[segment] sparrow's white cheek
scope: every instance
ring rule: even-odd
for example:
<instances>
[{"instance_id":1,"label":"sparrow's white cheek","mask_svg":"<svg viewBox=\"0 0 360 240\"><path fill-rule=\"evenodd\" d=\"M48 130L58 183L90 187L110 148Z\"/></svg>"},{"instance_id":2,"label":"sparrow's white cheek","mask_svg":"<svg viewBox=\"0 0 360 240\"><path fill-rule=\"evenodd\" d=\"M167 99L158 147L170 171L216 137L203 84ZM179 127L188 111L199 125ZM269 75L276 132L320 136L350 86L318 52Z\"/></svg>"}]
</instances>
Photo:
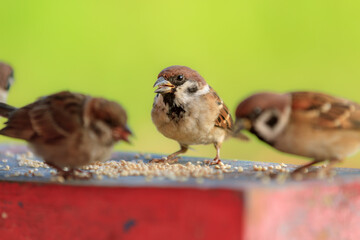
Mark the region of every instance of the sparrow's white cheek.
<instances>
[{"instance_id":1,"label":"sparrow's white cheek","mask_svg":"<svg viewBox=\"0 0 360 240\"><path fill-rule=\"evenodd\" d=\"M185 104L194 101L196 98L209 92L210 90L209 86L207 85L201 89L200 90L198 85L196 82L188 81L182 85L178 87L177 88L175 94L177 103L180 104Z\"/></svg>"},{"instance_id":2,"label":"sparrow's white cheek","mask_svg":"<svg viewBox=\"0 0 360 240\"><path fill-rule=\"evenodd\" d=\"M7 96L8 92L6 90L2 89L0 89L0 102L6 102L7 98Z\"/></svg>"},{"instance_id":3,"label":"sparrow's white cheek","mask_svg":"<svg viewBox=\"0 0 360 240\"><path fill-rule=\"evenodd\" d=\"M210 89L209 85L204 86L202 89L201 89L196 92L195 93L196 96L200 96L206 94L210 91Z\"/></svg>"},{"instance_id":4,"label":"sparrow's white cheek","mask_svg":"<svg viewBox=\"0 0 360 240\"><path fill-rule=\"evenodd\" d=\"M264 111L256 120L254 124L254 127L258 134L259 135L265 140L270 142L276 139L279 135L285 128L289 120L290 114L290 109L288 106L283 113L275 112L272 110ZM269 122L272 118L276 118L276 123L270 126Z\"/></svg>"}]
</instances>

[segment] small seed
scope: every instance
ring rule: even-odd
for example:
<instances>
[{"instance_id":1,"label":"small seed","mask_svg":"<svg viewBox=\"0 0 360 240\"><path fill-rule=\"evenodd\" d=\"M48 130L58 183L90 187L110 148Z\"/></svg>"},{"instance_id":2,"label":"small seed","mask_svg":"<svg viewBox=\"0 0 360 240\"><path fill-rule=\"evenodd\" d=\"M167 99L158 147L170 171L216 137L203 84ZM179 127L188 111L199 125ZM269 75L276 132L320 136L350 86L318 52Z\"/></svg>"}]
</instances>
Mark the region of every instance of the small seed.
<instances>
[{"instance_id":1,"label":"small seed","mask_svg":"<svg viewBox=\"0 0 360 240\"><path fill-rule=\"evenodd\" d=\"M2 212L1 216L3 219L7 219L8 218L8 214L6 212Z\"/></svg>"}]
</instances>

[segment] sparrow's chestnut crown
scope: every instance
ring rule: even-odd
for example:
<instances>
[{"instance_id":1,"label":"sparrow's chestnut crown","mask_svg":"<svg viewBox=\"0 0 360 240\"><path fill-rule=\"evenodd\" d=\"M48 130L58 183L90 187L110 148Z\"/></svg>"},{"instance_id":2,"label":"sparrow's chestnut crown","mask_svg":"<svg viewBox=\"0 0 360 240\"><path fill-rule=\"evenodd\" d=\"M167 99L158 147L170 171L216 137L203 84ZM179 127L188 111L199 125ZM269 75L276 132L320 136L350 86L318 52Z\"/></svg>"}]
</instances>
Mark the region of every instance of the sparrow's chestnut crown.
<instances>
[{"instance_id":1,"label":"sparrow's chestnut crown","mask_svg":"<svg viewBox=\"0 0 360 240\"><path fill-rule=\"evenodd\" d=\"M202 76L196 71L188 67L184 66L174 65L175 66L171 66L164 69L159 73L158 78L162 77L176 86L182 85L186 80L191 80L196 81L203 85L206 85L206 83Z\"/></svg>"},{"instance_id":2,"label":"sparrow's chestnut crown","mask_svg":"<svg viewBox=\"0 0 360 240\"><path fill-rule=\"evenodd\" d=\"M128 136L132 134L130 130L126 124L127 120L127 116L125 111L118 103L111 101L106 100L102 98L93 98L90 102L91 114L94 118L99 120L103 122L111 128L113 132L113 136L115 140L124 140L128 142Z\"/></svg>"},{"instance_id":3,"label":"sparrow's chestnut crown","mask_svg":"<svg viewBox=\"0 0 360 240\"><path fill-rule=\"evenodd\" d=\"M164 94L173 93L176 91L177 87L182 86L185 82L190 81L195 82L196 88L193 86L189 88L189 93L195 92L203 86L207 85L205 81L198 72L188 67L184 66L180 66L174 65L176 66L171 66L161 71L156 82L155 81L154 87L159 87L155 91L155 93L159 93Z\"/></svg>"},{"instance_id":4,"label":"sparrow's chestnut crown","mask_svg":"<svg viewBox=\"0 0 360 240\"><path fill-rule=\"evenodd\" d=\"M259 115L265 110L270 109L277 109L282 112L290 103L290 96L285 94L280 94L264 92L262 93L258 93L251 96L246 99L239 104L236 110L236 118L255 118Z\"/></svg>"}]
</instances>

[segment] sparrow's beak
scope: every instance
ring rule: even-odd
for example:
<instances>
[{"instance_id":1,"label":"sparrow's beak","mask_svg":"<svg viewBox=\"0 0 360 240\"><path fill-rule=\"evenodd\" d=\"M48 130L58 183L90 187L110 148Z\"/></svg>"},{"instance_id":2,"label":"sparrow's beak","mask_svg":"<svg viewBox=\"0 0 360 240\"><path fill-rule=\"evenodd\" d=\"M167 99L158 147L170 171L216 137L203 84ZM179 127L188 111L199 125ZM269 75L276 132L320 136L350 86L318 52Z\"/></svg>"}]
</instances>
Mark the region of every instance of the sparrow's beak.
<instances>
[{"instance_id":1,"label":"sparrow's beak","mask_svg":"<svg viewBox=\"0 0 360 240\"><path fill-rule=\"evenodd\" d=\"M239 118L237 119L236 120L234 126L234 133L236 133L236 134L240 132L240 131L245 129L246 130L250 130L252 128L252 124L250 120L246 118Z\"/></svg>"},{"instance_id":2,"label":"sparrow's beak","mask_svg":"<svg viewBox=\"0 0 360 240\"><path fill-rule=\"evenodd\" d=\"M172 92L172 89L176 87L168 81L166 80L162 77L161 77L159 78L158 78L153 87L158 87L155 91L155 93L160 93L162 94Z\"/></svg>"},{"instance_id":3,"label":"sparrow's beak","mask_svg":"<svg viewBox=\"0 0 360 240\"><path fill-rule=\"evenodd\" d=\"M128 127L126 126L124 127L118 127L114 128L112 132L113 136L113 137L116 141L123 140L127 142L128 143L130 143L129 139L128 139L131 134L132 136L132 133Z\"/></svg>"}]
</instances>

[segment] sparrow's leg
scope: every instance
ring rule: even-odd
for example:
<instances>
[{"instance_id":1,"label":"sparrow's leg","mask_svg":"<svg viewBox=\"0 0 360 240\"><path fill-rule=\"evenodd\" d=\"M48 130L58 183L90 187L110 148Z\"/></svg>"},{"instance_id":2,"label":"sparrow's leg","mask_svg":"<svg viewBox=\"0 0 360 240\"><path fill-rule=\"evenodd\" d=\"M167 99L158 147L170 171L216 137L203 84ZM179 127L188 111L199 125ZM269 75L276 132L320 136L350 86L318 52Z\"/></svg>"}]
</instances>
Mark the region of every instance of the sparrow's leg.
<instances>
[{"instance_id":1,"label":"sparrow's leg","mask_svg":"<svg viewBox=\"0 0 360 240\"><path fill-rule=\"evenodd\" d=\"M89 179L93 177L93 173L91 172L87 172L83 170L77 168L73 169L75 173L76 172L77 172L83 175L80 176L75 174L74 177L74 178L81 179ZM87 175L84 175L84 173L87 173Z\"/></svg>"},{"instance_id":2,"label":"sparrow's leg","mask_svg":"<svg viewBox=\"0 0 360 240\"><path fill-rule=\"evenodd\" d=\"M332 169L333 165L334 165L342 161L344 159L340 159L334 158L335 159L330 159L328 164L322 168L318 170L320 171L318 172L324 172L326 175L330 173Z\"/></svg>"},{"instance_id":3,"label":"sparrow's leg","mask_svg":"<svg viewBox=\"0 0 360 240\"><path fill-rule=\"evenodd\" d=\"M79 179L84 180L92 178L93 174L91 172L87 172L87 174L84 174L85 172L81 170L76 168L72 168L67 171L59 172L59 175L64 177L64 179ZM80 174L76 174L77 171Z\"/></svg>"},{"instance_id":4,"label":"sparrow's leg","mask_svg":"<svg viewBox=\"0 0 360 240\"><path fill-rule=\"evenodd\" d=\"M220 153L221 143L214 143L214 147L216 148L216 156L210 163L210 165L215 165L220 163L221 162L220 157Z\"/></svg>"},{"instance_id":5,"label":"sparrow's leg","mask_svg":"<svg viewBox=\"0 0 360 240\"><path fill-rule=\"evenodd\" d=\"M57 170L58 173L56 173L60 176L63 176L65 179L64 175L66 175L66 172L68 172L63 169L59 167L52 163L46 162L46 164L53 168Z\"/></svg>"},{"instance_id":6,"label":"sparrow's leg","mask_svg":"<svg viewBox=\"0 0 360 240\"><path fill-rule=\"evenodd\" d=\"M291 173L292 175L302 173L304 173L304 170L313 165L320 162L324 161L323 159L319 160L321 159L316 159L311 162L307 164L301 166L297 168Z\"/></svg>"},{"instance_id":7,"label":"sparrow's leg","mask_svg":"<svg viewBox=\"0 0 360 240\"><path fill-rule=\"evenodd\" d=\"M93 174L90 172L88 172L88 175L76 175L75 172L83 173L85 172L80 169L70 169L67 171L51 163L47 163L49 166L56 169L58 173L56 174L59 176L65 177L63 178L66 179L70 179L68 178L77 179L88 179L92 178Z\"/></svg>"},{"instance_id":8,"label":"sparrow's leg","mask_svg":"<svg viewBox=\"0 0 360 240\"><path fill-rule=\"evenodd\" d=\"M303 179L322 178L323 178L331 176L331 170L334 164L338 163L339 162L343 160L341 159L337 159L333 158L335 159L330 159L328 164L316 169L315 170L304 173L305 172L296 172L298 173L293 172L292 175L294 178ZM320 162L322 161L318 161L316 162Z\"/></svg>"},{"instance_id":9,"label":"sparrow's leg","mask_svg":"<svg viewBox=\"0 0 360 240\"><path fill-rule=\"evenodd\" d=\"M150 161L150 163L169 162L177 162L177 160L176 156L183 153L187 152L188 148L188 145L186 145L180 144L181 149L176 152L173 153L167 156L166 159L157 159L155 158Z\"/></svg>"}]
</instances>

